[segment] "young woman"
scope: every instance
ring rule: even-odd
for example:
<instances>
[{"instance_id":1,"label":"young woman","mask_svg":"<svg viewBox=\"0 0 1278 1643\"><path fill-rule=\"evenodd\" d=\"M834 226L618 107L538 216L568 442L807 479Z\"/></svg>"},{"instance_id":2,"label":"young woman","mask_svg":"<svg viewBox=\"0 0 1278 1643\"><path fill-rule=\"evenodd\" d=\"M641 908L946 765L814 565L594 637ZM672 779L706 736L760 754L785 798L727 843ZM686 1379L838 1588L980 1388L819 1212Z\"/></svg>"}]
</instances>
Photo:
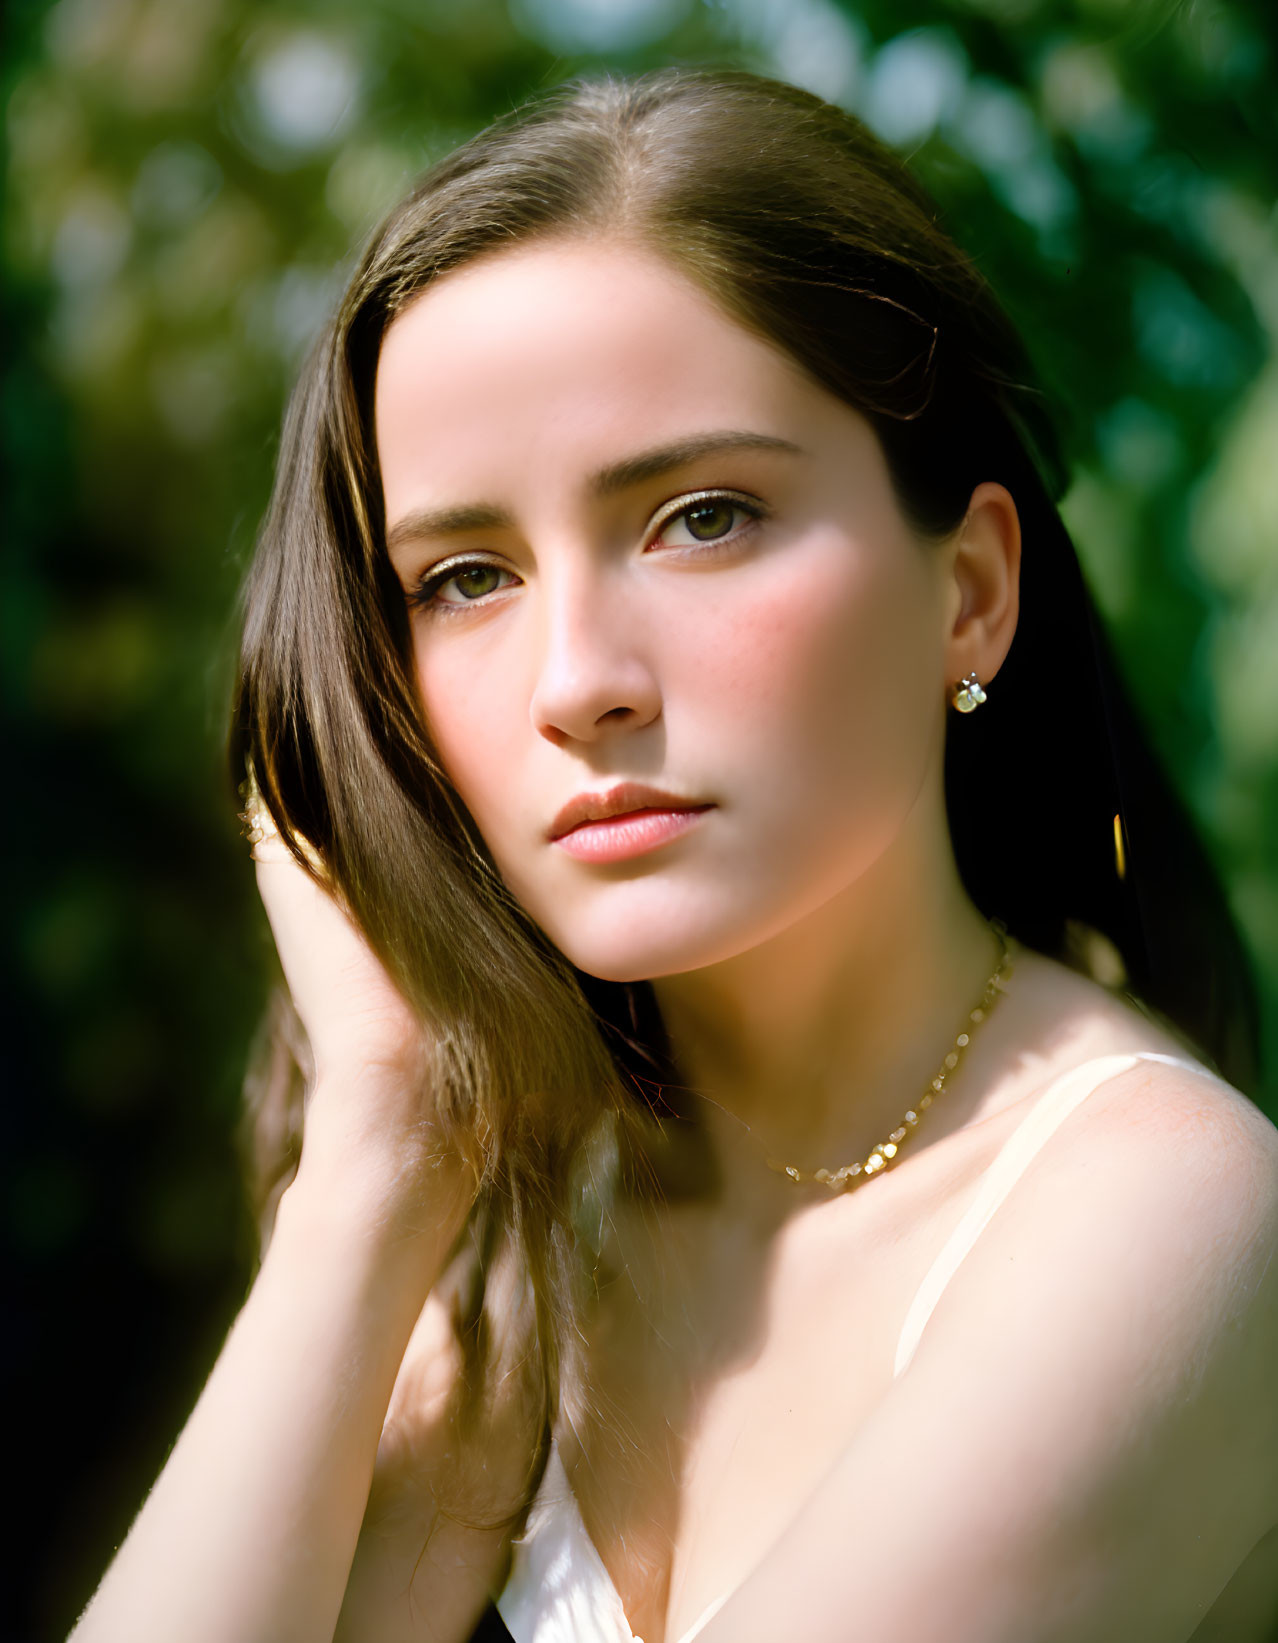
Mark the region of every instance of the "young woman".
<instances>
[{"instance_id":1,"label":"young woman","mask_svg":"<svg viewBox=\"0 0 1278 1643\"><path fill-rule=\"evenodd\" d=\"M941 231L921 190L854 120L798 90L738 73L672 72L572 85L498 123L435 167L373 237L289 409L274 500L248 582L232 752L285 980L252 1082L248 1135L265 1248L259 1273L191 1419L75 1635L77 1643L457 1640L507 1629L521 1643L1106 1643L1261 1643L1278 1617L1278 1137L1244 1090L1257 1077L1255 997L1219 886L1133 715L1054 504L1063 479L1021 348L982 279Z\"/></svg>"}]
</instances>

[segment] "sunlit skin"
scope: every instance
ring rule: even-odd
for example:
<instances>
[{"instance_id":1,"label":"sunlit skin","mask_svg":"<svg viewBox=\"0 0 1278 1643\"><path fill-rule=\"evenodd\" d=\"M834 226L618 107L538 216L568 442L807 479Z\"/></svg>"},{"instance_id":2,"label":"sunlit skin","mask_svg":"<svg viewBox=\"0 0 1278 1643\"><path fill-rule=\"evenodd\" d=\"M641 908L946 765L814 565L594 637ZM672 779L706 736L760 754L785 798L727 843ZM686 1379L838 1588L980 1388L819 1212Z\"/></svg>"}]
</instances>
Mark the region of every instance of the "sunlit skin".
<instances>
[{"instance_id":1,"label":"sunlit skin","mask_svg":"<svg viewBox=\"0 0 1278 1643\"><path fill-rule=\"evenodd\" d=\"M607 240L568 240L503 252L449 274L416 299L388 328L376 378L376 429L391 557L408 597L446 559L455 575L410 613L423 708L441 758L513 893L579 968L610 980L651 978L687 1079L755 1131L744 1144L783 1151L807 1167L851 1157L881 1137L929 1077L997 959L997 944L957 878L944 811L942 768L949 685L973 669L991 690L1015 630L1020 542L1015 506L1002 486L979 484L960 528L944 541L923 540L901 512L872 426L651 251ZM547 840L548 825L569 797L631 778L716 806L673 843L621 863L581 863ZM725 434L737 442L598 495L593 476L658 449ZM482 509L446 532L424 514ZM728 1121L719 1144L742 1145L743 1125Z\"/></svg>"},{"instance_id":2,"label":"sunlit skin","mask_svg":"<svg viewBox=\"0 0 1278 1643\"><path fill-rule=\"evenodd\" d=\"M866 1156L930 1080L996 962L997 942L958 879L942 792L945 740L971 728L949 705L950 686L974 670L997 712L1001 668L1016 631L1021 541L1015 504L1001 485L980 481L950 536L925 540L902 512L872 426L650 249L605 236L507 249L448 273L397 316L383 342L374 405L389 549L409 606L422 707L442 761L514 895L578 967L601 978L652 980L699 1127L692 1132L721 1168L690 1171L692 1194L615 1204L587 1348L604 1418L561 1433L573 1495L637 1635L669 1641L729 1592L705 1639L789 1635L796 1591L827 1594L826 1636L841 1636L850 1546L862 1593L910 1546L922 1512L929 1574L910 1613L972 1607L986 1556L999 1568L1010 1522L1029 1524L1052 1567L1025 1559L1046 1592L1075 1583L1074 1538L1053 1539L1057 1495L1083 1467L1097 1478L1087 1570L1113 1571L1112 1439L1136 1369L1105 1378L1105 1354L1076 1353L1079 1311L1034 1310L1006 1364L990 1335L1011 1328L1001 1289L1036 1264L1047 1295L1085 1290L1088 1329L1101 1290L1117 1309L1101 1339L1121 1339L1131 1299L1164 1281L1144 1266L1125 1201L1155 1192L1135 1223L1157 1223L1168 1179L1181 1217L1181 1160L1144 1168L1153 1133L1124 1146L1124 1108L1057 1140L1060 1181L1045 1171L966 1271L965 1312L940 1308L918 1365L887 1391L900 1314L969 1190L1047 1079L1099 1052L1180 1046L1056 959L1023 948L1010 986L903 1160L868 1187L833 1197L767 1170L766 1153L812 1168ZM660 849L612 864L577 861L546 835L569 798L636 779L714 807ZM1212 1455L1160 1431L1147 1447L1165 1469L1135 1483L1143 1503L1168 1494L1165 1478L1211 1473ZM1024 827L1013 772L979 801L989 829ZM1242 1515L1220 1528L1222 1576L1252 1544ZM1133 1532L1120 1568L1143 1591L1144 1542ZM820 1483L853 1433L859 1446L829 1494ZM1196 1210L1211 1248L1222 1200L1209 1192ZM1014 1431L1001 1472L985 1434ZM1212 1407L1237 1401L1223 1372ZM1127 1176L1106 1172L1109 1136ZM1077 1460L1080 1433L1103 1435Z\"/></svg>"}]
</instances>

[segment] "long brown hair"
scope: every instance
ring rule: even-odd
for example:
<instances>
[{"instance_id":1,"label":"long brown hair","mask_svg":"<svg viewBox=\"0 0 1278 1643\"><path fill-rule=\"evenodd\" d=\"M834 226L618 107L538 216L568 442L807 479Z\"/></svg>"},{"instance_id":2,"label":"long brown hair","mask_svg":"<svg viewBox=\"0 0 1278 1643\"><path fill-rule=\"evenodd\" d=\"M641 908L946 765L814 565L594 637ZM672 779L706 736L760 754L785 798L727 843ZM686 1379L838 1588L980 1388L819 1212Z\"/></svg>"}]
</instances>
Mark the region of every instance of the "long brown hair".
<instances>
[{"instance_id":1,"label":"long brown hair","mask_svg":"<svg viewBox=\"0 0 1278 1643\"><path fill-rule=\"evenodd\" d=\"M642 241L707 290L738 322L776 343L876 428L903 508L924 534L953 530L980 480L1002 480L1018 502L1024 535L1020 625L987 707L950 731L946 751L946 800L958 866L974 902L1030 946L1091 968L1168 1025L1242 1089L1258 1078L1258 1013L1249 964L1208 857L1137 721L1056 506L1065 480L1053 426L1022 344L982 277L938 225L936 209L902 165L852 116L799 89L738 71L675 70L572 82L497 121L433 167L371 237L332 320L308 359L287 412L273 498L243 590L243 637L229 751L236 787L250 764L281 833L306 838L392 976L440 1037L441 1118L482 1182L474 1219L475 1280L458 1320L475 1394L484 1375L483 1272L496 1247L516 1250L534 1301L538 1398L547 1421L576 1362L588 1245L618 1156L647 1129L650 1093L667 1067L650 987L600 982L577 971L510 895L435 754L417 696L405 599L387 557L371 407L380 343L391 320L438 276L474 258L544 236L619 234ZM285 1001L277 1000L263 1030L249 1087L244 1143L264 1234L300 1143L301 1053Z\"/></svg>"}]
</instances>

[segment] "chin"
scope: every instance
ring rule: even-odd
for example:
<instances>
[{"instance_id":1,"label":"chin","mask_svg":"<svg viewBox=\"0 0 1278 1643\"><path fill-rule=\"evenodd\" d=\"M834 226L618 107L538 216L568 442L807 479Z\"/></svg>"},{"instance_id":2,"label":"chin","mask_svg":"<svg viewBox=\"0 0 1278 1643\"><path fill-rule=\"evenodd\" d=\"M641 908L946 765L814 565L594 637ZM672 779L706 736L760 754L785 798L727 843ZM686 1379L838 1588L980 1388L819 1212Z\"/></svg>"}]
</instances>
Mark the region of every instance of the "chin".
<instances>
[{"instance_id":1,"label":"chin","mask_svg":"<svg viewBox=\"0 0 1278 1643\"><path fill-rule=\"evenodd\" d=\"M679 973L701 967L706 961L701 955L696 943L615 941L604 946L588 942L575 942L552 937L568 959L580 971L599 980L618 983L647 981L663 975Z\"/></svg>"},{"instance_id":2,"label":"chin","mask_svg":"<svg viewBox=\"0 0 1278 1643\"><path fill-rule=\"evenodd\" d=\"M735 955L752 944L751 936L737 927L731 932L691 917L689 908L682 918L669 916L648 922L635 919L612 919L593 931L560 920L539 921L549 937L577 969L604 982L639 982L701 969Z\"/></svg>"}]
</instances>

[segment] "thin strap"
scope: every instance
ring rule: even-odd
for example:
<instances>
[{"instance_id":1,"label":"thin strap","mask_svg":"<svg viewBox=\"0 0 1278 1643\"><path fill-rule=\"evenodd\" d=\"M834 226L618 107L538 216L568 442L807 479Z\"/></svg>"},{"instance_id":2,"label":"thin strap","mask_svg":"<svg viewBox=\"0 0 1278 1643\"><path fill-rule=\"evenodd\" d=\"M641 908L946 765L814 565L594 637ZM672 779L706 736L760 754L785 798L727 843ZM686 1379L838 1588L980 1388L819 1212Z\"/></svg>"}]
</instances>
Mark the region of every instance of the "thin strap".
<instances>
[{"instance_id":1,"label":"thin strap","mask_svg":"<svg viewBox=\"0 0 1278 1643\"><path fill-rule=\"evenodd\" d=\"M1008 1140L986 1172L976 1196L923 1279L906 1314L895 1355L894 1378L904 1372L914 1354L924 1328L953 1274L1037 1153L1066 1118L1097 1087L1141 1060L1153 1060L1183 1066L1196 1071L1208 1070L1185 1058L1154 1052L1133 1052L1096 1057L1070 1069L1052 1082Z\"/></svg>"},{"instance_id":2,"label":"thin strap","mask_svg":"<svg viewBox=\"0 0 1278 1643\"><path fill-rule=\"evenodd\" d=\"M701 1614L689 1629L678 1639L676 1643L692 1643L712 1618L736 1592L737 1588L731 1588L713 1601Z\"/></svg>"}]
</instances>

